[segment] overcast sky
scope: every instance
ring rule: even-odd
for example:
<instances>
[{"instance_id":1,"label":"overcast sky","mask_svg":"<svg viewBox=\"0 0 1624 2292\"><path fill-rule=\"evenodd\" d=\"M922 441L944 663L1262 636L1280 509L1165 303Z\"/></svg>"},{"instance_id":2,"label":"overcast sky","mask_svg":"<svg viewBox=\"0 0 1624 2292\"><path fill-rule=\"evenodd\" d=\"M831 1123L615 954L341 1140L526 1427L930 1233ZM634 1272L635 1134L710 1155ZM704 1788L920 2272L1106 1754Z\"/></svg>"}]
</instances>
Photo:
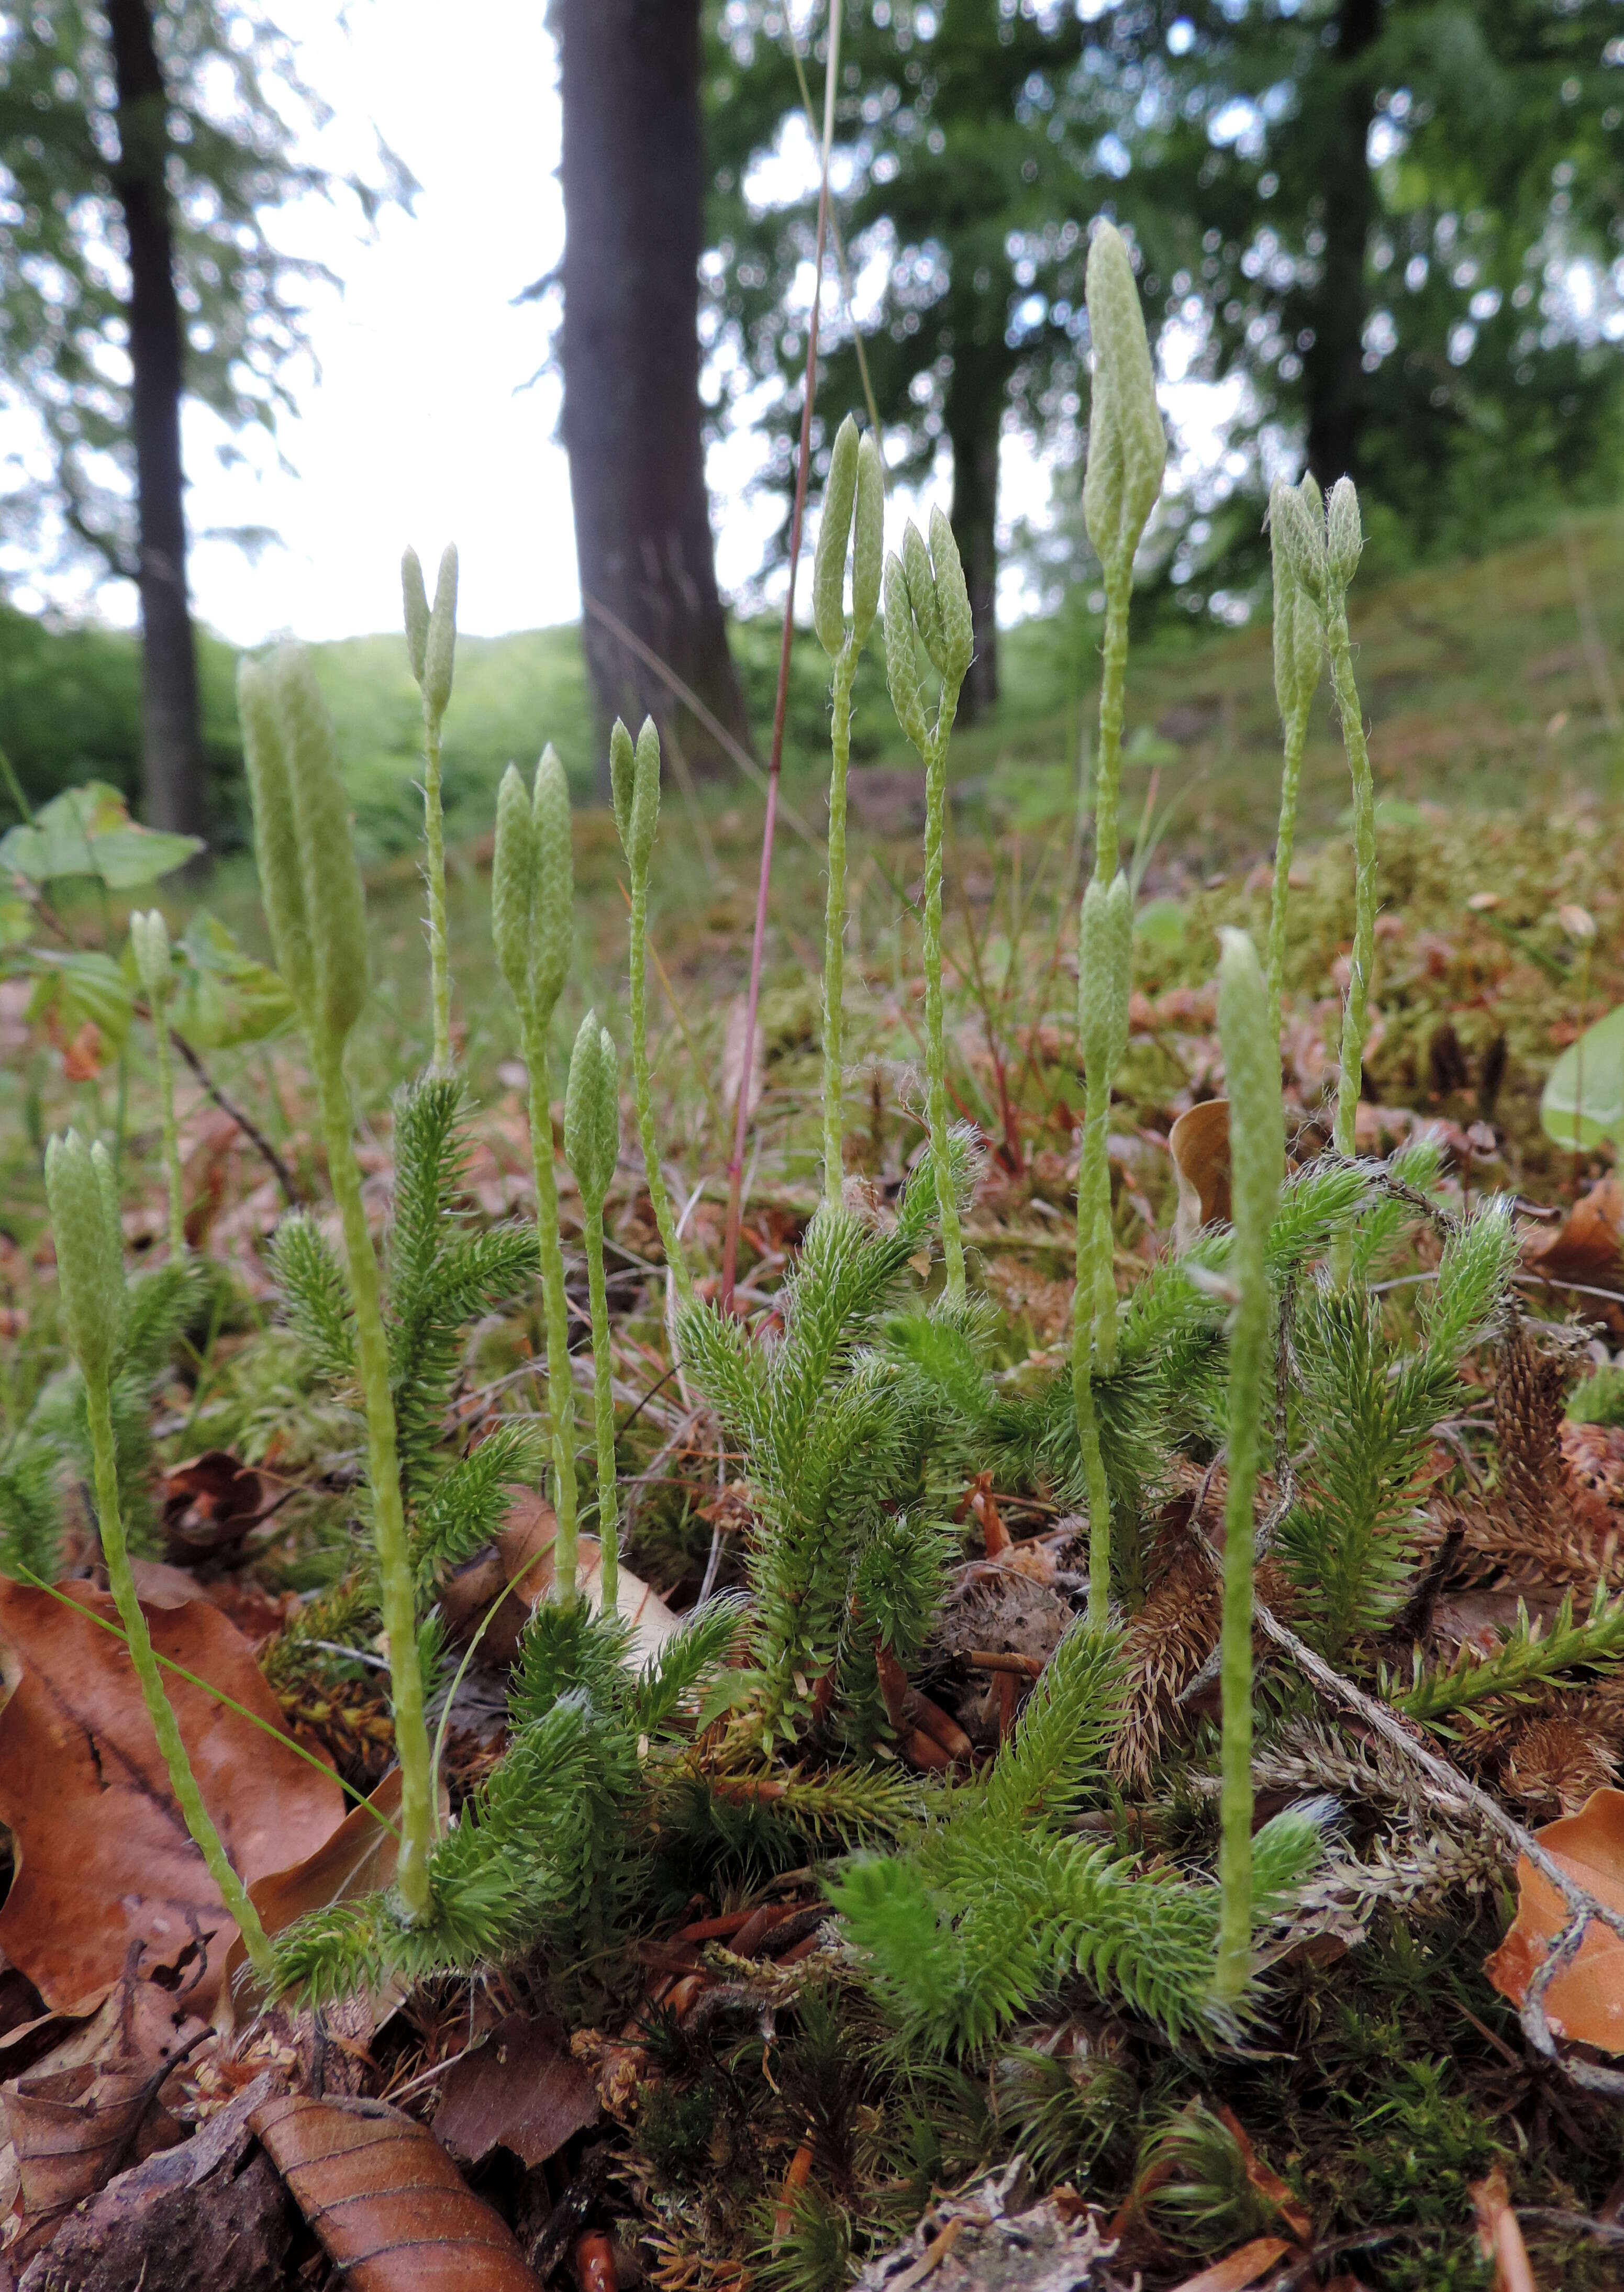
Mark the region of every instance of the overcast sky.
<instances>
[{"instance_id":1,"label":"overcast sky","mask_svg":"<svg viewBox=\"0 0 1624 2292\"><path fill-rule=\"evenodd\" d=\"M400 550L413 542L431 571L444 541L456 539L462 557L458 623L468 634L490 634L574 619L578 601L566 456L555 440L559 386L546 373L547 321L543 306L514 298L559 260L563 237L555 51L543 30L543 0L463 0L452 13L429 0L277 0L275 20L297 44L302 74L335 115L311 153L335 169L375 173L380 135L422 186L411 212L390 211L368 237L351 201L307 201L273 219L279 244L327 265L343 291L314 289L309 331L320 372L294 376L299 410L281 421L276 448L256 433L234 440L201 408L186 409L192 593L199 617L239 644L286 633L313 641L398 627ZM747 497L757 443L745 435L714 450L709 469L721 584L731 593L756 572L773 509ZM30 585L15 553L13 596L26 607L50 601L132 623L136 598L127 584L91 591L82 577ZM1048 474L1021 440L1005 440L1001 505L1005 521L1044 513ZM267 526L280 537L254 561L210 529ZM805 137L764 176L792 177L816 162ZM1198 461L1219 449L1199 419L1184 434ZM925 497L947 500L951 478L945 456ZM249 465L222 466L222 441L246 451ZM1006 588L1001 615L1020 609L1021 597ZM1168 399L1207 396L1186 384ZM1197 409L1171 404L1182 423ZM917 504L894 500L895 518Z\"/></svg>"}]
</instances>

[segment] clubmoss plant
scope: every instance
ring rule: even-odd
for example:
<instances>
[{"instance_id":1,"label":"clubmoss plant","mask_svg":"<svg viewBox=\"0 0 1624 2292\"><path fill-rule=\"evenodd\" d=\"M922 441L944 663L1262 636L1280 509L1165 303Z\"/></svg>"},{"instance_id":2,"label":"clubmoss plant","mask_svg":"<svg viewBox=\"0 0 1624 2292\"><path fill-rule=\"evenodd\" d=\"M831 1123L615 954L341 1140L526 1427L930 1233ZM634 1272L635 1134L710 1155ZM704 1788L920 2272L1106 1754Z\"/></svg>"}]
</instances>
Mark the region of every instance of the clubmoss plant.
<instances>
[{"instance_id":1,"label":"clubmoss plant","mask_svg":"<svg viewBox=\"0 0 1624 2292\"><path fill-rule=\"evenodd\" d=\"M973 657L972 616L961 561L949 524L940 509L932 509L929 548L911 520L905 529L902 553L887 557L884 579L884 633L888 686L899 723L924 763L927 782L923 920L928 1117L949 1302L963 1302L966 1284L960 1214L951 1171L945 1075L941 970L942 869L946 806L946 757L960 690ZM916 641L922 642L940 678L934 714L927 716L918 670Z\"/></svg>"},{"instance_id":2,"label":"clubmoss plant","mask_svg":"<svg viewBox=\"0 0 1624 2292\"><path fill-rule=\"evenodd\" d=\"M658 824L660 795L660 752L658 730L651 718L645 718L634 745L623 722L617 720L610 735L610 779L614 814L630 878L629 970L629 1013L634 1099L648 1190L676 1298L685 1302L691 1293L691 1281L663 1174L654 1118L647 1041L646 955L650 866Z\"/></svg>"},{"instance_id":3,"label":"clubmoss plant","mask_svg":"<svg viewBox=\"0 0 1624 2292\"><path fill-rule=\"evenodd\" d=\"M1222 1706L1220 1887L1221 1902L1214 1992L1222 2006L1234 2006L1249 1981L1253 1917L1252 1749L1254 1501L1262 1444L1272 1316L1267 1248L1284 1175L1284 1127L1280 1085L1278 1035L1273 1031L1269 994L1254 946L1246 932L1224 930L1219 969L1218 1021L1229 1094L1233 1239L1228 1268L1237 1295L1229 1344L1228 1481L1220 1651Z\"/></svg>"},{"instance_id":4,"label":"clubmoss plant","mask_svg":"<svg viewBox=\"0 0 1624 2292\"><path fill-rule=\"evenodd\" d=\"M1092 1387L1095 1368L1107 1374L1115 1365L1117 1316L1108 1150L1109 1115L1113 1078L1127 1047L1132 937L1132 892L1119 867L1121 748L1128 618L1135 552L1161 488L1167 451L1139 295L1126 244L1113 224L1102 221L1090 245L1086 289L1095 356L1083 506L1089 537L1103 567L1107 605L1100 704L1100 748L1095 795L1095 860L1079 925L1079 1029L1087 1073L1087 1107L1079 1178L1072 1365L1073 1398L1087 1483L1090 1535L1090 1618L1097 1630L1109 1614L1111 1537L1109 1491Z\"/></svg>"},{"instance_id":5,"label":"clubmoss plant","mask_svg":"<svg viewBox=\"0 0 1624 2292\"><path fill-rule=\"evenodd\" d=\"M1280 1022L1288 907L1302 763L1311 711L1325 648L1321 607L1296 574L1292 538L1284 528L1300 502L1315 528L1324 514L1319 489L1311 473L1305 473L1297 489L1279 480L1271 492L1270 518L1273 601L1273 617L1274 686L1282 726L1284 751L1267 956L1268 985L1277 1033ZM1288 493L1295 497L1289 505L1281 499Z\"/></svg>"},{"instance_id":6,"label":"clubmoss plant","mask_svg":"<svg viewBox=\"0 0 1624 2292\"><path fill-rule=\"evenodd\" d=\"M305 651L287 646L263 661L245 659L238 670L238 706L251 795L262 895L276 958L309 1044L319 1091L330 1177L343 1230L354 1336L356 1370L365 1408L372 1520L383 1622L388 1637L397 1751L401 1772L400 1843L396 1892L401 1915L409 1925L431 1914L427 1865L433 1828L431 1758L417 1643L414 1576L404 1518L388 1341L381 1309L379 1269L363 1200L343 1049L368 997L368 965L362 886L345 805L334 733Z\"/></svg>"},{"instance_id":7,"label":"clubmoss plant","mask_svg":"<svg viewBox=\"0 0 1624 2292\"><path fill-rule=\"evenodd\" d=\"M551 1109L551 1031L558 1000L568 975L573 931L573 874L569 791L562 763L550 744L540 759L529 795L516 767L508 766L498 792L492 878L492 919L496 952L520 1017L523 1053L529 1075L529 1115L537 1200L537 1244L543 1285L556 1524L555 1573L558 1597L567 1604L574 1599L578 1534L573 1384L568 1345L568 1307L560 1227Z\"/></svg>"},{"instance_id":8,"label":"clubmoss plant","mask_svg":"<svg viewBox=\"0 0 1624 2292\"><path fill-rule=\"evenodd\" d=\"M1333 488L1321 517L1317 511L1317 495L1278 487L1271 503L1277 544L1289 559L1293 583L1320 615L1329 655L1332 683L1352 782L1355 879L1354 929L1349 981L1343 1013L1340 1067L1333 1142L1340 1154L1353 1154L1374 952L1377 860L1374 785L1353 667L1345 598L1363 546L1359 505L1353 481L1345 476Z\"/></svg>"},{"instance_id":9,"label":"clubmoss plant","mask_svg":"<svg viewBox=\"0 0 1624 2292\"><path fill-rule=\"evenodd\" d=\"M408 658L423 701L425 774L424 787L433 1037L432 1071L444 1074L451 1072L448 955L446 915L441 762L442 725L453 686L458 561L456 545L448 545L441 555L432 607L429 605L417 553L409 547L403 553L401 570L404 622Z\"/></svg>"},{"instance_id":10,"label":"clubmoss plant","mask_svg":"<svg viewBox=\"0 0 1624 2292\"><path fill-rule=\"evenodd\" d=\"M68 1340L84 1381L87 1405L98 1520L109 1583L145 1704L184 1821L242 1935L253 1970L263 1979L270 1972L271 1950L260 1918L228 1856L199 1790L162 1677L135 1586L122 1518L109 1391L125 1336L126 1302L116 1181L110 1158L100 1143L90 1147L72 1130L50 1141L45 1161L46 1189L55 1240L61 1305Z\"/></svg>"},{"instance_id":11,"label":"clubmoss plant","mask_svg":"<svg viewBox=\"0 0 1624 2292\"><path fill-rule=\"evenodd\" d=\"M836 432L814 563L813 585L814 625L832 665L831 753L823 1013L824 1199L831 1208L840 1205L843 1182L843 1086L842 1043L846 863L846 812L852 683L878 605L883 563L884 474L878 445L871 432L860 439L849 415ZM852 610L849 621L844 613L845 569L849 553L852 565Z\"/></svg>"},{"instance_id":12,"label":"clubmoss plant","mask_svg":"<svg viewBox=\"0 0 1624 2292\"><path fill-rule=\"evenodd\" d=\"M169 1237L171 1256L178 1262L186 1251L181 1166L175 1111L173 1064L166 1013L170 988L171 952L166 923L160 909L132 914L130 933L137 967L151 1015L158 1076L163 1150L167 1184Z\"/></svg>"},{"instance_id":13,"label":"clubmoss plant","mask_svg":"<svg viewBox=\"0 0 1624 2292\"><path fill-rule=\"evenodd\" d=\"M578 1182L584 1210L593 1345L602 1602L606 1614L615 1612L618 1594L618 1515L611 1360L604 1266L603 1207L618 1161L619 1143L618 1060L611 1037L589 1010L578 1034L570 1060L564 1112L564 1152Z\"/></svg>"}]
</instances>

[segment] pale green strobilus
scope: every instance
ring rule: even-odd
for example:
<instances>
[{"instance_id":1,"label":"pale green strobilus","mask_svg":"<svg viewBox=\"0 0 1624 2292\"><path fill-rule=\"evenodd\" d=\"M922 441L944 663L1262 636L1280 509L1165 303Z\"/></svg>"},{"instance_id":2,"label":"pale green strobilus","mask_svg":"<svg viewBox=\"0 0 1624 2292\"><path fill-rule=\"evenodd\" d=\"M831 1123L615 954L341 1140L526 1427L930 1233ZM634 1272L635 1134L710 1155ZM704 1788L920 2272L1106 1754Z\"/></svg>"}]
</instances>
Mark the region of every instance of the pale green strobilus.
<instances>
[{"instance_id":1,"label":"pale green strobilus","mask_svg":"<svg viewBox=\"0 0 1624 2292\"><path fill-rule=\"evenodd\" d=\"M1128 620L1135 553L1161 487L1167 449L1138 290L1127 246L1114 225L1103 220L1095 230L1087 267L1087 295L1094 352L1084 507L1088 535L1102 568L1106 601L1094 815L1095 867L1083 900L1079 943L1079 1032L1086 1071L1086 1110L1078 1191L1072 1382L1089 1516L1089 1615L1095 1627L1103 1626L1110 1611L1111 1537L1109 1494L1092 1386L1095 1369L1108 1375L1116 1363L1117 1312L1108 1143L1111 1088L1127 1045L1133 921L1130 884L1119 867L1121 753Z\"/></svg>"},{"instance_id":2,"label":"pale green strobilus","mask_svg":"<svg viewBox=\"0 0 1624 2292\"><path fill-rule=\"evenodd\" d=\"M949 1300L961 1302L966 1291L961 1222L951 1165L945 1073L941 949L947 754L959 693L974 654L971 607L958 552L945 514L932 509L929 547L911 520L905 529L902 552L886 558L884 577L884 635L887 681L897 721L925 765L926 806L922 932L925 985L925 1011L927 1111ZM934 709L927 713L918 668L917 648L922 644L940 679Z\"/></svg>"},{"instance_id":3,"label":"pale green strobilus","mask_svg":"<svg viewBox=\"0 0 1624 2292\"><path fill-rule=\"evenodd\" d=\"M574 1432L574 1392L568 1344L568 1316L551 1110L551 1038L555 1009L569 973L573 936L573 872L570 796L562 765L550 745L540 758L529 792L516 768L510 765L499 787L492 870L492 924L497 956L518 1013L529 1081L529 1129L537 1199L537 1242L543 1287L556 1522L555 1577L559 1599L568 1605L575 1597L578 1524Z\"/></svg>"},{"instance_id":4,"label":"pale green strobilus","mask_svg":"<svg viewBox=\"0 0 1624 2292\"><path fill-rule=\"evenodd\" d=\"M395 1893L407 1923L427 1921L432 1911L427 1864L434 1831L431 1762L417 1640L414 1575L406 1532L387 1340L381 1304L379 1264L364 1205L343 1053L370 991L364 900L334 734L307 652L289 645L263 660L245 658L239 666L238 693L263 901L276 958L309 1045L319 1097L330 1182L340 1216L355 1332L356 1363L366 1416L368 1489L382 1615L388 1642L396 1745L401 1776L400 1841Z\"/></svg>"},{"instance_id":5,"label":"pale green strobilus","mask_svg":"<svg viewBox=\"0 0 1624 2292\"><path fill-rule=\"evenodd\" d=\"M448 1075L452 1068L441 767L443 723L452 689L455 654L458 560L455 545L442 552L432 607L427 598L420 561L410 546L403 553L401 568L404 625L409 661L422 696L424 747L425 878L428 894L434 1072Z\"/></svg>"},{"instance_id":6,"label":"pale green strobilus","mask_svg":"<svg viewBox=\"0 0 1624 2292\"><path fill-rule=\"evenodd\" d=\"M843 1086L842 1045L846 866L846 817L852 688L859 659L872 627L879 599L883 566L884 472L877 443L870 432L860 439L849 415L836 433L814 563L812 610L819 640L831 661L831 755L823 1006L824 1199L833 1207L840 1205L843 1182ZM844 609L848 554L852 567L851 617Z\"/></svg>"}]
</instances>

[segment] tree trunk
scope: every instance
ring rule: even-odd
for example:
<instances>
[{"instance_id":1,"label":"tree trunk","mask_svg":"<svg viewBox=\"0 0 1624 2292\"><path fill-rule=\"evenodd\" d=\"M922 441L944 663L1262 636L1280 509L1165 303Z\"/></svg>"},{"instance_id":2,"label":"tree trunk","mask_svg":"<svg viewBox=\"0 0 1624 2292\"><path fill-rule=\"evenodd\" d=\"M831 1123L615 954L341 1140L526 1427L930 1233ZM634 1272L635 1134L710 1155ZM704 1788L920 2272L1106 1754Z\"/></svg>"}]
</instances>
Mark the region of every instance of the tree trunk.
<instances>
[{"instance_id":1,"label":"tree trunk","mask_svg":"<svg viewBox=\"0 0 1624 2292\"><path fill-rule=\"evenodd\" d=\"M174 273L174 243L166 167L169 149L166 92L147 0L108 0L120 151L112 176L125 222L131 280L129 319L139 537L139 586L142 629L145 811L150 826L199 836L206 832L206 790L199 723L195 642L188 596L180 411L183 378L183 339Z\"/></svg>"},{"instance_id":2,"label":"tree trunk","mask_svg":"<svg viewBox=\"0 0 1624 2292\"><path fill-rule=\"evenodd\" d=\"M680 679L731 737L748 744L748 727L717 590L701 440L698 310L704 189L699 82L699 0L555 0L553 20L562 33L562 181L565 208L562 437L569 455L586 658L603 717L653 715L698 768L720 766L726 747L672 685ZM637 642L629 644L602 615L610 615Z\"/></svg>"},{"instance_id":3,"label":"tree trunk","mask_svg":"<svg viewBox=\"0 0 1624 2292\"><path fill-rule=\"evenodd\" d=\"M1308 467L1325 491L1344 474L1358 477L1360 440L1368 408L1362 357L1366 308L1365 264L1376 204L1366 147L1374 114L1374 89L1361 60L1381 29L1382 0L1340 0L1334 60L1326 71L1327 88L1318 112L1325 246L1321 279L1310 304L1314 339L1303 358L1308 410Z\"/></svg>"}]
</instances>

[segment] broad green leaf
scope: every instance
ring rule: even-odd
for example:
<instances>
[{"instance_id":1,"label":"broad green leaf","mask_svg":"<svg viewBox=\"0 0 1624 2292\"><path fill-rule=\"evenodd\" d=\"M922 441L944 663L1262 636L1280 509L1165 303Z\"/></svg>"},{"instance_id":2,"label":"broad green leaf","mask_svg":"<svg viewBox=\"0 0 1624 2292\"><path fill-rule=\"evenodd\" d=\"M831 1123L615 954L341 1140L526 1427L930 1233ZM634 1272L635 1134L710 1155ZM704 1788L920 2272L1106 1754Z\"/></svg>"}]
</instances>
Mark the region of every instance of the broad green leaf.
<instances>
[{"instance_id":1,"label":"broad green leaf","mask_svg":"<svg viewBox=\"0 0 1624 2292\"><path fill-rule=\"evenodd\" d=\"M32 936L35 922L34 909L27 900L10 891L0 891L0 949L25 944Z\"/></svg>"},{"instance_id":2,"label":"broad green leaf","mask_svg":"<svg viewBox=\"0 0 1624 2292\"><path fill-rule=\"evenodd\" d=\"M279 973L245 952L225 924L203 909L192 917L174 955L174 974L170 1015L173 1025L195 1048L217 1050L266 1038L286 1026L295 1015L292 1001Z\"/></svg>"},{"instance_id":3,"label":"broad green leaf","mask_svg":"<svg viewBox=\"0 0 1624 2292\"><path fill-rule=\"evenodd\" d=\"M1561 1147L1585 1150L1606 1141L1624 1141L1624 1005L1620 1005L1593 1025L1563 1052L1548 1077L1541 1100L1541 1125L1546 1135Z\"/></svg>"},{"instance_id":4,"label":"broad green leaf","mask_svg":"<svg viewBox=\"0 0 1624 2292\"><path fill-rule=\"evenodd\" d=\"M14 827L0 840L0 866L38 884L73 876L93 876L115 892L143 887L176 870L205 847L198 838L148 829L130 818L124 796L107 784L94 782L62 792L40 809L31 824Z\"/></svg>"},{"instance_id":5,"label":"broad green leaf","mask_svg":"<svg viewBox=\"0 0 1624 2292\"><path fill-rule=\"evenodd\" d=\"M128 1030L132 1014L133 989L117 962L101 952L81 950L63 951L31 949L30 964L39 974L28 1012L29 1021L39 1024L53 1020L63 1038L69 1038L86 1020L92 1021L115 1045L121 1043Z\"/></svg>"}]
</instances>

